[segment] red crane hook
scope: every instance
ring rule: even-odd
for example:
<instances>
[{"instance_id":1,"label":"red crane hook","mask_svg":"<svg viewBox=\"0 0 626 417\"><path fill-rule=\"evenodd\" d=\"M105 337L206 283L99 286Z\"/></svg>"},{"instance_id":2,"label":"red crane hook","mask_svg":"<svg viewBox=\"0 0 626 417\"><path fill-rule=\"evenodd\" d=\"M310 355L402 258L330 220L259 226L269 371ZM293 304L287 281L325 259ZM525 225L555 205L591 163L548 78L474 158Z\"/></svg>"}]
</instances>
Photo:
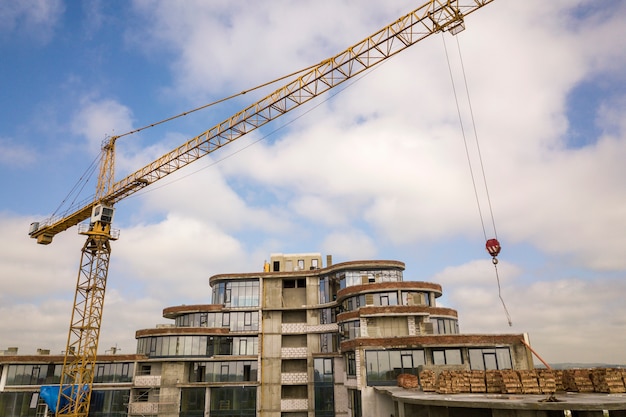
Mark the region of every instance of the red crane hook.
<instances>
[{"instance_id":1,"label":"red crane hook","mask_svg":"<svg viewBox=\"0 0 626 417\"><path fill-rule=\"evenodd\" d=\"M492 256L492 262L495 264L499 263L498 262L497 257L501 250L501 248L500 244L498 240L494 238L491 239L487 240L486 245L486 249L488 253Z\"/></svg>"}]
</instances>

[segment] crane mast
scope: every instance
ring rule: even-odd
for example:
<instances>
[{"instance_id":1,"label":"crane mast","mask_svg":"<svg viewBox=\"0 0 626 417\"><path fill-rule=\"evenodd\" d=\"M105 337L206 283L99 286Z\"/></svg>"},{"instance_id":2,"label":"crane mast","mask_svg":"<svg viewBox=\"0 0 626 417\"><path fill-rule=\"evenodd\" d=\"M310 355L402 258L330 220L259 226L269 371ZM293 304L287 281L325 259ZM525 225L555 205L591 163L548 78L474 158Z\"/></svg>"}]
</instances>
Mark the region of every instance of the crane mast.
<instances>
[{"instance_id":1,"label":"crane mast","mask_svg":"<svg viewBox=\"0 0 626 417\"><path fill-rule=\"evenodd\" d=\"M445 31L455 34L464 29L464 17L494 0L431 0L346 50L316 65L294 80L128 176L114 183L115 137L107 139L102 148L98 181L95 196L88 204L72 208L61 217L31 224L29 235L40 244L50 244L55 235L75 225L79 225L79 233L87 237L82 252L58 396L55 410L57 416L88 416L103 309L112 241L118 238L119 232L111 228L115 204L156 181L225 146L396 54L434 33ZM90 223L81 223L88 219Z\"/></svg>"}]
</instances>

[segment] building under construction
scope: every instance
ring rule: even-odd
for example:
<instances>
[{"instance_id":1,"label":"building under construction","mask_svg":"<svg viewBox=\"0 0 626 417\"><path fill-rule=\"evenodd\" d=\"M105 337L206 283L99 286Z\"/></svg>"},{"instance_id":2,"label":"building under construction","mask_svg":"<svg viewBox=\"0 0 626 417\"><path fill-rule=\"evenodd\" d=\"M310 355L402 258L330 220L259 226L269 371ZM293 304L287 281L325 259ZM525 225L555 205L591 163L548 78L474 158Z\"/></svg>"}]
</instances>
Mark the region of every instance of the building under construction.
<instances>
[{"instance_id":1,"label":"building under construction","mask_svg":"<svg viewBox=\"0 0 626 417\"><path fill-rule=\"evenodd\" d=\"M383 260L356 261L333 264L330 255L324 259L319 253L273 254L260 272L219 274L211 277L212 304L165 307L162 315L172 323L136 331L137 353L124 356L111 350L97 359L89 416L199 417L204 416L318 417L441 416L561 416L565 415L598 416L626 416L625 375L618 369L565 371L536 370L526 334L461 334L456 310L437 306L442 290L440 284L403 279L404 262ZM0 356L0 417L50 416L54 415L40 394L43 386L59 384L63 358L41 349L37 355L21 355L12 347Z\"/></svg>"}]
</instances>

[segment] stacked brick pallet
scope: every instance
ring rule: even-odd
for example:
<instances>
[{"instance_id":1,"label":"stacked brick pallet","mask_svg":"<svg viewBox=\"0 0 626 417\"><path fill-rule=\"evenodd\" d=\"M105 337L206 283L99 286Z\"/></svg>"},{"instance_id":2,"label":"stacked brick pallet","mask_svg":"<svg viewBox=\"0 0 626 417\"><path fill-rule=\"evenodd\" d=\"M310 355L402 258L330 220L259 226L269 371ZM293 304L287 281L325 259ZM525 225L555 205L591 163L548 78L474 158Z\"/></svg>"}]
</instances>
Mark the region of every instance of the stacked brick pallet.
<instances>
[{"instance_id":1,"label":"stacked brick pallet","mask_svg":"<svg viewBox=\"0 0 626 417\"><path fill-rule=\"evenodd\" d=\"M501 372L503 385L503 393L514 394L522 394L522 386L520 378L516 370L503 370L499 372Z\"/></svg>"},{"instance_id":2,"label":"stacked brick pallet","mask_svg":"<svg viewBox=\"0 0 626 417\"><path fill-rule=\"evenodd\" d=\"M556 392L558 387L556 375L555 371L549 370L547 369L537 370L538 379L538 383L541 394L552 394Z\"/></svg>"},{"instance_id":3,"label":"stacked brick pallet","mask_svg":"<svg viewBox=\"0 0 626 417\"><path fill-rule=\"evenodd\" d=\"M535 370L519 370L518 373L520 378L521 386L521 390L523 394L541 394L542 392L539 383L539 373Z\"/></svg>"},{"instance_id":4,"label":"stacked brick pallet","mask_svg":"<svg viewBox=\"0 0 626 417\"><path fill-rule=\"evenodd\" d=\"M450 394L463 392L459 388L458 378L456 376L456 371L442 371L439 375L437 379L437 393L442 394Z\"/></svg>"},{"instance_id":5,"label":"stacked brick pallet","mask_svg":"<svg viewBox=\"0 0 626 417\"><path fill-rule=\"evenodd\" d=\"M612 393L622 393L626 392L626 389L624 381L624 376L626 376L626 369L608 368L591 369L591 379L595 392Z\"/></svg>"},{"instance_id":6,"label":"stacked brick pallet","mask_svg":"<svg viewBox=\"0 0 626 417\"><path fill-rule=\"evenodd\" d=\"M436 392L441 394L470 393L535 394L552 394L561 391L588 393L596 392L601 393L626 393L626 369L610 368L596 368L591 369L551 370L546 369L534 370L499 370L475 371L448 370L442 371L438 374L432 370L424 370L420 372L418 382L417 377L410 375L398 379L398 384L407 388L418 388L420 384L423 392Z\"/></svg>"},{"instance_id":7,"label":"stacked brick pallet","mask_svg":"<svg viewBox=\"0 0 626 417\"><path fill-rule=\"evenodd\" d=\"M575 369L571 370L563 370L563 385L565 390L572 392L589 393L594 392L594 387L592 382L590 378L590 371L587 369Z\"/></svg>"},{"instance_id":8,"label":"stacked brick pallet","mask_svg":"<svg viewBox=\"0 0 626 417\"><path fill-rule=\"evenodd\" d=\"M554 372L555 378L556 390L559 391L565 391L565 387L563 384L563 370L555 370Z\"/></svg>"},{"instance_id":9,"label":"stacked brick pallet","mask_svg":"<svg viewBox=\"0 0 626 417\"><path fill-rule=\"evenodd\" d=\"M475 393L483 393L487 392L486 382L485 377L485 371L479 371L473 370L475 371L469 371L470 392Z\"/></svg>"},{"instance_id":10,"label":"stacked brick pallet","mask_svg":"<svg viewBox=\"0 0 626 417\"><path fill-rule=\"evenodd\" d=\"M485 372L486 392L489 393L503 393L503 384L502 377L500 371L493 370L489 370Z\"/></svg>"},{"instance_id":11,"label":"stacked brick pallet","mask_svg":"<svg viewBox=\"0 0 626 417\"><path fill-rule=\"evenodd\" d=\"M422 389L425 392L436 392L436 373L432 370L423 370L419 373L419 377Z\"/></svg>"}]
</instances>

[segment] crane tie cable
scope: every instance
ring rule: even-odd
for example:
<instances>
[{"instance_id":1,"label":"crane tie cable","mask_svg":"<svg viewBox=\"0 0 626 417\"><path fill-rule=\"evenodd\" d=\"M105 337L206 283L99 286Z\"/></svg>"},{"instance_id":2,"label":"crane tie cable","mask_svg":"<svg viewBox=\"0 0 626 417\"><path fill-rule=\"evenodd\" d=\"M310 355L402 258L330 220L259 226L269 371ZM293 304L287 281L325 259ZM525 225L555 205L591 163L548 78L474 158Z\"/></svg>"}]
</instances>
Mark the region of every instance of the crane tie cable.
<instances>
[{"instance_id":1,"label":"crane tie cable","mask_svg":"<svg viewBox=\"0 0 626 417\"><path fill-rule=\"evenodd\" d=\"M218 100L201 106L167 118L157 122L138 128L117 136L115 138L119 138L137 133L142 131L173 120L212 106L229 100L247 93L267 86L277 82L296 75L320 65L316 65L312 65L306 68L296 71L273 80L259 85L257 86L223 98Z\"/></svg>"},{"instance_id":2,"label":"crane tie cable","mask_svg":"<svg viewBox=\"0 0 626 417\"><path fill-rule=\"evenodd\" d=\"M453 91L463 139L469 168L480 219L481 224L485 240L487 240L487 235L475 178L473 170L466 136L463 124L459 102L446 44L442 34L442 39L448 66ZM483 180L485 190L489 208L494 234L497 241L497 234L494 217L487 184L486 177L479 144L477 131L473 113L466 74L465 73L458 36L456 38L457 46L465 87L473 129ZM497 253L493 256L493 262L496 278L498 290L498 296L502 304L509 326L512 326L512 321L501 292L501 286L497 266L498 261L496 257Z\"/></svg>"}]
</instances>

